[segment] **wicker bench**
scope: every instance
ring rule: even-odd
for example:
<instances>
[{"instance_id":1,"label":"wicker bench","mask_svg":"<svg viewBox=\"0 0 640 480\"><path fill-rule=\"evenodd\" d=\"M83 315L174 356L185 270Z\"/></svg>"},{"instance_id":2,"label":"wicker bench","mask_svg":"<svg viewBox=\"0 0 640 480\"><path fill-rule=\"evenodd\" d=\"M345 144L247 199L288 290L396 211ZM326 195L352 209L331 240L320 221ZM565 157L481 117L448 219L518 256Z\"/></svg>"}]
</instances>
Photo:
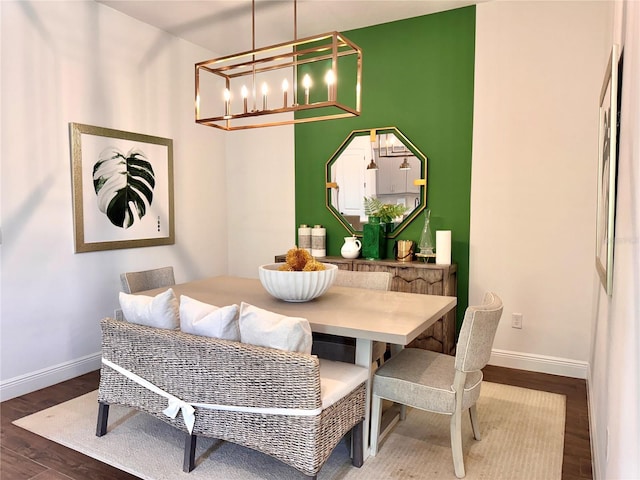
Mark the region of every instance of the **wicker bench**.
<instances>
[{"instance_id":1,"label":"wicker bench","mask_svg":"<svg viewBox=\"0 0 640 480\"><path fill-rule=\"evenodd\" d=\"M352 464L358 467L362 465L362 424L365 413L365 393L366 369L341 362L319 361L316 356L285 351L188 334L177 330L163 330L108 318L101 321L103 362L100 379L97 436L106 435L109 404L120 404L142 411L186 432L183 471L188 472L195 467L195 448L197 436L211 437L240 444L271 456L314 478L346 432L353 431ZM191 426L187 426L183 417L190 410L194 413Z\"/></svg>"}]
</instances>

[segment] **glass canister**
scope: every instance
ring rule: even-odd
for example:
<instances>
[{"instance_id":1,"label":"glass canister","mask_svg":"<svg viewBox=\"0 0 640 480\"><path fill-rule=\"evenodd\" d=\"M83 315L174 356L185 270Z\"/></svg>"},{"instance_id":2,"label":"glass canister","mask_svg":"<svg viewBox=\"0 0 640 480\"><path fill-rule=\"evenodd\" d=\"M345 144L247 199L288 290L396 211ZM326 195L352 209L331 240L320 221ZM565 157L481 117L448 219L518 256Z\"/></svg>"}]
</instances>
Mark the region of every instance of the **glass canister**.
<instances>
[{"instance_id":1,"label":"glass canister","mask_svg":"<svg viewBox=\"0 0 640 480\"><path fill-rule=\"evenodd\" d=\"M425 222L422 231L420 241L418 245L419 250L420 254L427 255L434 255L434 242L432 233L430 225L430 209L425 209Z\"/></svg>"}]
</instances>

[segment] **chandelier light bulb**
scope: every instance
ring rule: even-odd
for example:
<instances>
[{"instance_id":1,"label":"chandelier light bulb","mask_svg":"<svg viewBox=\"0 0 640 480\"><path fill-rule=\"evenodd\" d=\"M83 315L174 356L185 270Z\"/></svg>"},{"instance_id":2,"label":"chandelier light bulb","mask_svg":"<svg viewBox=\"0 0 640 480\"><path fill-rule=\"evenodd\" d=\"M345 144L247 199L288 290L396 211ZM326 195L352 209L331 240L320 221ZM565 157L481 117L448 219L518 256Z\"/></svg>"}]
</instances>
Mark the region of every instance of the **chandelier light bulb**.
<instances>
[{"instance_id":1,"label":"chandelier light bulb","mask_svg":"<svg viewBox=\"0 0 640 480\"><path fill-rule=\"evenodd\" d=\"M328 85L332 85L335 81L335 76L333 70L328 70L325 76L325 80Z\"/></svg>"},{"instance_id":2,"label":"chandelier light bulb","mask_svg":"<svg viewBox=\"0 0 640 480\"><path fill-rule=\"evenodd\" d=\"M303 78L303 84L304 88L308 90L311 86L312 84L311 77L308 75L310 74L305 74Z\"/></svg>"}]
</instances>

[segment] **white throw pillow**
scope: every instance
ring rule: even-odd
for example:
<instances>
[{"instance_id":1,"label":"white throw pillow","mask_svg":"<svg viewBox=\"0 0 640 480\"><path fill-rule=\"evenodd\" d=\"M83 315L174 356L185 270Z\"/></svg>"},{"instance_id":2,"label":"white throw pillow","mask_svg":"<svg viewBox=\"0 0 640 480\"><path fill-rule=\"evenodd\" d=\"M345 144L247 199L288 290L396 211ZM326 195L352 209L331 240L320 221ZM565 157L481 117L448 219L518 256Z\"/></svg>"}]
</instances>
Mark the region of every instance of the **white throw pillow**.
<instances>
[{"instance_id":1,"label":"white throw pillow","mask_svg":"<svg viewBox=\"0 0 640 480\"><path fill-rule=\"evenodd\" d=\"M168 290L153 297L144 295L128 294L120 291L119 297L120 305L125 319L130 322L147 326L165 329L177 329L179 326L179 305L173 289L169 288Z\"/></svg>"},{"instance_id":2,"label":"white throw pillow","mask_svg":"<svg viewBox=\"0 0 640 480\"><path fill-rule=\"evenodd\" d=\"M237 317L239 307L236 304L223 307L207 304L181 294L180 299L180 329L184 332L192 334L234 341L240 341L240 335Z\"/></svg>"},{"instance_id":3,"label":"white throw pillow","mask_svg":"<svg viewBox=\"0 0 640 480\"><path fill-rule=\"evenodd\" d=\"M240 308L239 324L241 341L245 343L284 350L311 354L312 335L309 323L306 319L297 317L289 317L242 302Z\"/></svg>"}]
</instances>

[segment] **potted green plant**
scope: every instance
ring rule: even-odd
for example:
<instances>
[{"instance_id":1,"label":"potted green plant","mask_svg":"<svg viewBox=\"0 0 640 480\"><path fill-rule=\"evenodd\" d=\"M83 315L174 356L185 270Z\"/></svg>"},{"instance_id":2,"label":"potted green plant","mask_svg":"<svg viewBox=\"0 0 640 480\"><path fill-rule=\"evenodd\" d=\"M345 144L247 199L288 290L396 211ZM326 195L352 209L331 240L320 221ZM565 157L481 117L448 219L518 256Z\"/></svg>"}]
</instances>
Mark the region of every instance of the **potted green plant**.
<instances>
[{"instance_id":1,"label":"potted green plant","mask_svg":"<svg viewBox=\"0 0 640 480\"><path fill-rule=\"evenodd\" d=\"M373 197L364 197L364 206L365 214L369 217L375 217L380 219L380 223L392 224L394 219L402 215L406 212L407 208L405 205L399 204L391 204L383 203L380 199Z\"/></svg>"},{"instance_id":2,"label":"potted green plant","mask_svg":"<svg viewBox=\"0 0 640 480\"><path fill-rule=\"evenodd\" d=\"M391 204L383 203L380 199L373 197L364 197L364 209L365 213L368 217L368 222L363 227L362 255L368 259L382 259L386 251L386 234L391 231L394 219L404 214L407 210L406 206L399 204Z\"/></svg>"}]
</instances>

